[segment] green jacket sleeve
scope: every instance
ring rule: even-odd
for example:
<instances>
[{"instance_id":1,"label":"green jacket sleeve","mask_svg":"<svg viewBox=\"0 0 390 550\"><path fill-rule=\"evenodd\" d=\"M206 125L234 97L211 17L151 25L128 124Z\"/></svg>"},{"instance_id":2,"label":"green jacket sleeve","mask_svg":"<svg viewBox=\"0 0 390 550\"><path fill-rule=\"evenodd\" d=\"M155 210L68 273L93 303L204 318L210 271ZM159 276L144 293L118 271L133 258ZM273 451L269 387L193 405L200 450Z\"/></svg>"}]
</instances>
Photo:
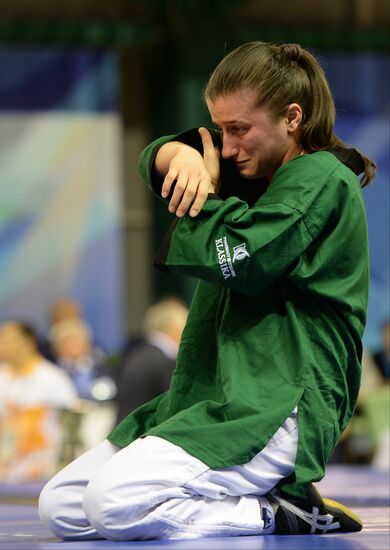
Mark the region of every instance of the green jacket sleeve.
<instances>
[{"instance_id":1,"label":"green jacket sleeve","mask_svg":"<svg viewBox=\"0 0 390 550\"><path fill-rule=\"evenodd\" d=\"M302 214L283 204L258 204L251 208L244 202L233 196L223 201L216 196L210 195L201 213L194 219L187 216L176 220L165 238L155 259L155 264L158 269L199 278L218 285L228 287L249 294L255 294L263 290L282 274L300 255L309 246L312 238L305 225Z\"/></svg>"}]
</instances>

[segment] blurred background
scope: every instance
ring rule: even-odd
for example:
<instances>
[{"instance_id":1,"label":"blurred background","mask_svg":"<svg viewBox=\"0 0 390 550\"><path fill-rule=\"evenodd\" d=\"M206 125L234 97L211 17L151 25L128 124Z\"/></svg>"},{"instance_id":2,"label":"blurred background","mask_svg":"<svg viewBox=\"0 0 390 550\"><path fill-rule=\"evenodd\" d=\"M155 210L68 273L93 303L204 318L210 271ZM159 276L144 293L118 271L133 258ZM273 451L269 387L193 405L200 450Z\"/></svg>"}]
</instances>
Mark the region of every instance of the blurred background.
<instances>
[{"instance_id":1,"label":"blurred background","mask_svg":"<svg viewBox=\"0 0 390 550\"><path fill-rule=\"evenodd\" d=\"M152 196L137 174L137 159L143 147L155 137L210 123L201 97L206 78L224 54L245 41L298 42L319 57L332 87L337 107L337 133L376 161L379 169L373 184L363 192L367 208L371 254L371 286L368 322L364 343L370 364L367 388L382 386L389 376L389 351L385 349L385 327L389 317L389 1L383 0L301 0L278 2L267 0L117 0L108 3L101 0L16 0L0 4L0 323L14 318L31 324L37 333L40 353L58 365L61 361L55 346L69 331L69 325L52 332L55 322L67 320L70 312L58 315L57 306L68 302L77 308L75 317L86 325L81 330L89 342L98 366L96 379L111 378L118 387L124 357L139 339L146 310L167 295L189 305L196 282L161 274L152 269L152 257L171 219L162 202ZM79 393L79 397L114 402L116 390L106 382L93 396ZM358 430L357 443L364 460L371 460L374 443ZM381 367L375 367L377 355L385 359ZM102 433L114 418L112 413Z\"/></svg>"}]
</instances>

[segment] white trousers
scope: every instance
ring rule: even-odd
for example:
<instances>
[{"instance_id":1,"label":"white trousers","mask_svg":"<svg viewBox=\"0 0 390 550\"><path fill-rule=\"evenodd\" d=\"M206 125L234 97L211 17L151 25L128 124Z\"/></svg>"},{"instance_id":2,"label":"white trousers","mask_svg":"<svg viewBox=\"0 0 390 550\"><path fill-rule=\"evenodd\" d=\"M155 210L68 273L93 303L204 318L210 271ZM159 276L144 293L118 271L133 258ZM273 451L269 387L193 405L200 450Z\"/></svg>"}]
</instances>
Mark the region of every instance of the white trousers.
<instances>
[{"instance_id":1,"label":"white trousers","mask_svg":"<svg viewBox=\"0 0 390 550\"><path fill-rule=\"evenodd\" d=\"M280 480L292 473L295 463L298 435L296 414L294 412L279 429L264 449L249 462L243 465L212 470L208 466L179 447L159 437L149 436L135 441L124 449L119 449L106 440L71 463L46 484L40 496L39 505L41 518L56 536L69 540L83 540L104 538L114 540L172 539L223 536L271 534L274 528L272 508L264 497Z\"/></svg>"}]
</instances>

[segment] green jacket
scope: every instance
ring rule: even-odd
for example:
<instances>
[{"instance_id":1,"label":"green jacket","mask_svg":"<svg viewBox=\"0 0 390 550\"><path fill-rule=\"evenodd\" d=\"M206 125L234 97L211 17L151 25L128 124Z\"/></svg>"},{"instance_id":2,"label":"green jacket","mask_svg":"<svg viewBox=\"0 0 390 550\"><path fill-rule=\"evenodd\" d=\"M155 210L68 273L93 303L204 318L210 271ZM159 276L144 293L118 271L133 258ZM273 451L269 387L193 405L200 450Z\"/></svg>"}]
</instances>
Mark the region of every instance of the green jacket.
<instances>
[{"instance_id":1,"label":"green jacket","mask_svg":"<svg viewBox=\"0 0 390 550\"><path fill-rule=\"evenodd\" d=\"M248 462L262 449L297 405L299 438L295 472L280 485L292 495L304 495L308 483L323 478L325 465L354 410L360 385L362 343L367 303L369 272L366 220L359 180L346 164L361 172L361 156L353 150L344 154L345 165L331 152L321 151L295 158L277 169L271 183L242 180L231 163L221 160L222 196L210 195L198 217L176 219L164 240L154 263L162 270L200 278L190 309L169 391L134 411L111 432L109 440L122 447L141 436L156 435L177 444L214 469ZM146 148L140 157L140 173L158 195L162 183L153 171L154 159L160 144L176 138L202 149L195 132L159 139Z\"/></svg>"}]
</instances>

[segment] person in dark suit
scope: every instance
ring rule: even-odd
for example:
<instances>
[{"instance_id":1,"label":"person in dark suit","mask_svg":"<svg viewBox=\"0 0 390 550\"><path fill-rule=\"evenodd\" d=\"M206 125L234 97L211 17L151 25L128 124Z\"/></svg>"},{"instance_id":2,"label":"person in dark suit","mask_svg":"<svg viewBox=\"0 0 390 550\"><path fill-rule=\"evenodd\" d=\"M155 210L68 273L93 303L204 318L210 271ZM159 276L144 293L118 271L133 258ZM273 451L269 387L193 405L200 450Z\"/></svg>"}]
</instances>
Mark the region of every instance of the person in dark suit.
<instances>
[{"instance_id":1,"label":"person in dark suit","mask_svg":"<svg viewBox=\"0 0 390 550\"><path fill-rule=\"evenodd\" d=\"M381 348L372 356L382 376L385 381L390 382L390 319L385 322L382 333L383 339Z\"/></svg>"},{"instance_id":2,"label":"person in dark suit","mask_svg":"<svg viewBox=\"0 0 390 550\"><path fill-rule=\"evenodd\" d=\"M117 406L118 404L117 418L118 422L127 416L129 412L165 391L169 388L171 377L175 368L177 353L182 333L187 316L187 307L179 300L175 298L164 299L152 306L146 311L143 322L143 331L142 336L135 339L133 345L127 346L124 357L118 383Z\"/></svg>"}]
</instances>

